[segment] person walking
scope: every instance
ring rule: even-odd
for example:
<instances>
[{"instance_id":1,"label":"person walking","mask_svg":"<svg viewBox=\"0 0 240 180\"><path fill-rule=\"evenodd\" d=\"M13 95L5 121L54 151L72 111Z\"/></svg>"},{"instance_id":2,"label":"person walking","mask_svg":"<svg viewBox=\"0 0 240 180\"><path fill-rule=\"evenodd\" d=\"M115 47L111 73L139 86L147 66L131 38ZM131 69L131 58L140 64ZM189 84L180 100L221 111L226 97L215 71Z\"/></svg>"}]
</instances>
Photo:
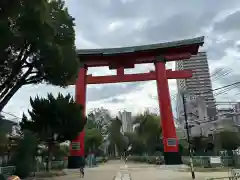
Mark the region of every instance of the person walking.
<instances>
[{"instance_id":1,"label":"person walking","mask_svg":"<svg viewBox=\"0 0 240 180\"><path fill-rule=\"evenodd\" d=\"M80 178L84 178L85 172L84 173L85 163L85 157L83 157L85 156L81 157L80 168Z\"/></svg>"}]
</instances>

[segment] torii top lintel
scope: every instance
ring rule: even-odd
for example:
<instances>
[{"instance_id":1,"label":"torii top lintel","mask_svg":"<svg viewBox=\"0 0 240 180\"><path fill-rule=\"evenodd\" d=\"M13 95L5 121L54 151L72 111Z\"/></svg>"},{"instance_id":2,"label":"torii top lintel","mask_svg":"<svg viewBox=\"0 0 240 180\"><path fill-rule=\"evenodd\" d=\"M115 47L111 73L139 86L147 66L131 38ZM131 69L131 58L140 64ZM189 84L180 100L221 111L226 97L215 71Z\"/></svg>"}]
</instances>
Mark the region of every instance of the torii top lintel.
<instances>
[{"instance_id":1,"label":"torii top lintel","mask_svg":"<svg viewBox=\"0 0 240 180\"><path fill-rule=\"evenodd\" d=\"M133 68L135 63L136 64L149 63L153 63L157 56L162 56L168 61L174 61L178 60L189 59L192 55L196 55L198 52L199 46L202 46L204 42L204 37L199 37L195 38L177 41L162 43L148 45L128 47L118 48L94 49L87 49L77 50L77 52L80 62L84 64L88 67L92 67L109 66L110 69L116 69L120 67L129 68Z\"/></svg>"}]
</instances>

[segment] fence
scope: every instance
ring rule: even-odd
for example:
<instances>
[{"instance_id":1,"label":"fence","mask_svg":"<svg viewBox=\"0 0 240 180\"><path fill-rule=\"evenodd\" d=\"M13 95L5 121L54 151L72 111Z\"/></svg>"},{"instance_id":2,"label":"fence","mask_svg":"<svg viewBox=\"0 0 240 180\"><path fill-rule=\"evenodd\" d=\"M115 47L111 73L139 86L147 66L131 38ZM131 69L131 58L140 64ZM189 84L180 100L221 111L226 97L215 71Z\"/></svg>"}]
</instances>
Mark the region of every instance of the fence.
<instances>
[{"instance_id":1,"label":"fence","mask_svg":"<svg viewBox=\"0 0 240 180\"><path fill-rule=\"evenodd\" d=\"M0 176L1 174L6 177L13 175L15 170L15 166L7 166L5 167L0 167Z\"/></svg>"},{"instance_id":2,"label":"fence","mask_svg":"<svg viewBox=\"0 0 240 180\"><path fill-rule=\"evenodd\" d=\"M240 167L240 156L238 155L236 156L194 156L193 159L193 165L196 167L203 167L205 168L209 167L213 167L213 164L211 162L211 158L215 158L219 157L221 161L218 166L229 167ZM190 162L190 158L185 156L186 157L182 157L182 159L184 164L189 164Z\"/></svg>"},{"instance_id":3,"label":"fence","mask_svg":"<svg viewBox=\"0 0 240 180\"><path fill-rule=\"evenodd\" d=\"M51 169L54 170L61 170L67 168L67 161L51 161L50 166ZM38 161L35 167L33 167L33 172L38 172L47 170L46 169L46 164L45 162L41 162L40 164Z\"/></svg>"}]
</instances>

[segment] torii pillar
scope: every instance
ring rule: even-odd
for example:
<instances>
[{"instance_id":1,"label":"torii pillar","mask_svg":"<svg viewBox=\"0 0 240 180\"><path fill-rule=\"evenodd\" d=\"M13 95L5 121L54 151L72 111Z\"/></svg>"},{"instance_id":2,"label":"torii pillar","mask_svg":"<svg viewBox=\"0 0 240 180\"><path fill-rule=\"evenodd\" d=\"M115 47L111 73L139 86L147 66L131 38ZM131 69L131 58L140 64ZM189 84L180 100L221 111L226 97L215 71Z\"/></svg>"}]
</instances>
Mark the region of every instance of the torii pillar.
<instances>
[{"instance_id":1,"label":"torii pillar","mask_svg":"<svg viewBox=\"0 0 240 180\"><path fill-rule=\"evenodd\" d=\"M70 155L68 158L68 168L71 169L75 169L76 167L80 167L84 160L85 162L84 155L85 157L84 148L84 143L85 131L83 130L84 131L80 132L78 136L71 142L70 149ZM86 120L86 87L87 83L86 82L87 72L87 68L85 64L80 64L80 67L76 83L75 88L75 98L77 103L82 105L83 109L82 116L83 116L83 120Z\"/></svg>"},{"instance_id":2,"label":"torii pillar","mask_svg":"<svg viewBox=\"0 0 240 180\"><path fill-rule=\"evenodd\" d=\"M182 163L181 156L179 153L178 146L178 141L172 113L171 103L168 82L166 67L165 68L166 61L164 57L158 56L160 57L156 57L155 67L156 71L156 76L157 90L159 103L161 120L162 129L162 133L164 148L164 156L165 164L180 164Z\"/></svg>"}]
</instances>

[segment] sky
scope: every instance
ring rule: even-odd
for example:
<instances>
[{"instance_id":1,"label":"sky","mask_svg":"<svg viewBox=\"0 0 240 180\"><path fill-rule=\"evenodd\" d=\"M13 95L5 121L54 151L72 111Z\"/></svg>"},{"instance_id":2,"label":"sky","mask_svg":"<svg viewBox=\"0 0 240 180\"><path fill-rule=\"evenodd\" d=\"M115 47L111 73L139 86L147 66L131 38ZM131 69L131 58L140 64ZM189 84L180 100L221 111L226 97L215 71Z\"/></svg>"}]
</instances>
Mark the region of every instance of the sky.
<instances>
[{"instance_id":1,"label":"sky","mask_svg":"<svg viewBox=\"0 0 240 180\"><path fill-rule=\"evenodd\" d=\"M213 82L213 88L220 87L238 81L240 78L240 45L240 1L238 0L169 0L66 0L66 5L71 15L75 18L76 44L77 49L99 48L120 47L164 42L200 36L205 36L205 43L201 50L207 52L210 72L213 73L222 68L232 72L228 75ZM146 108L153 112L159 112L156 85L155 81L143 82L96 85L88 85L87 90L87 112L93 108L103 107L109 109L113 115L122 110L126 110L134 113L143 112ZM43 84L41 85L31 85L23 87L17 92L4 109L5 115L14 120L19 120L15 117L21 117L23 112L30 108L29 99L38 95L45 98L48 93L58 94L59 92L64 94L71 93L74 97L74 85L64 89ZM240 89L236 88L223 95L216 96L216 101L235 101L240 100L240 96L236 95ZM154 65L149 64L137 65L134 69L126 70L125 73L132 73L147 72L154 69ZM113 74L116 72L108 70L108 66L101 68L90 68L87 74L100 75L106 75ZM174 96L177 91L175 80L169 80L170 95ZM167 68L174 69L174 63L167 64ZM176 104L174 98L172 98L172 105L174 110Z\"/></svg>"}]
</instances>

